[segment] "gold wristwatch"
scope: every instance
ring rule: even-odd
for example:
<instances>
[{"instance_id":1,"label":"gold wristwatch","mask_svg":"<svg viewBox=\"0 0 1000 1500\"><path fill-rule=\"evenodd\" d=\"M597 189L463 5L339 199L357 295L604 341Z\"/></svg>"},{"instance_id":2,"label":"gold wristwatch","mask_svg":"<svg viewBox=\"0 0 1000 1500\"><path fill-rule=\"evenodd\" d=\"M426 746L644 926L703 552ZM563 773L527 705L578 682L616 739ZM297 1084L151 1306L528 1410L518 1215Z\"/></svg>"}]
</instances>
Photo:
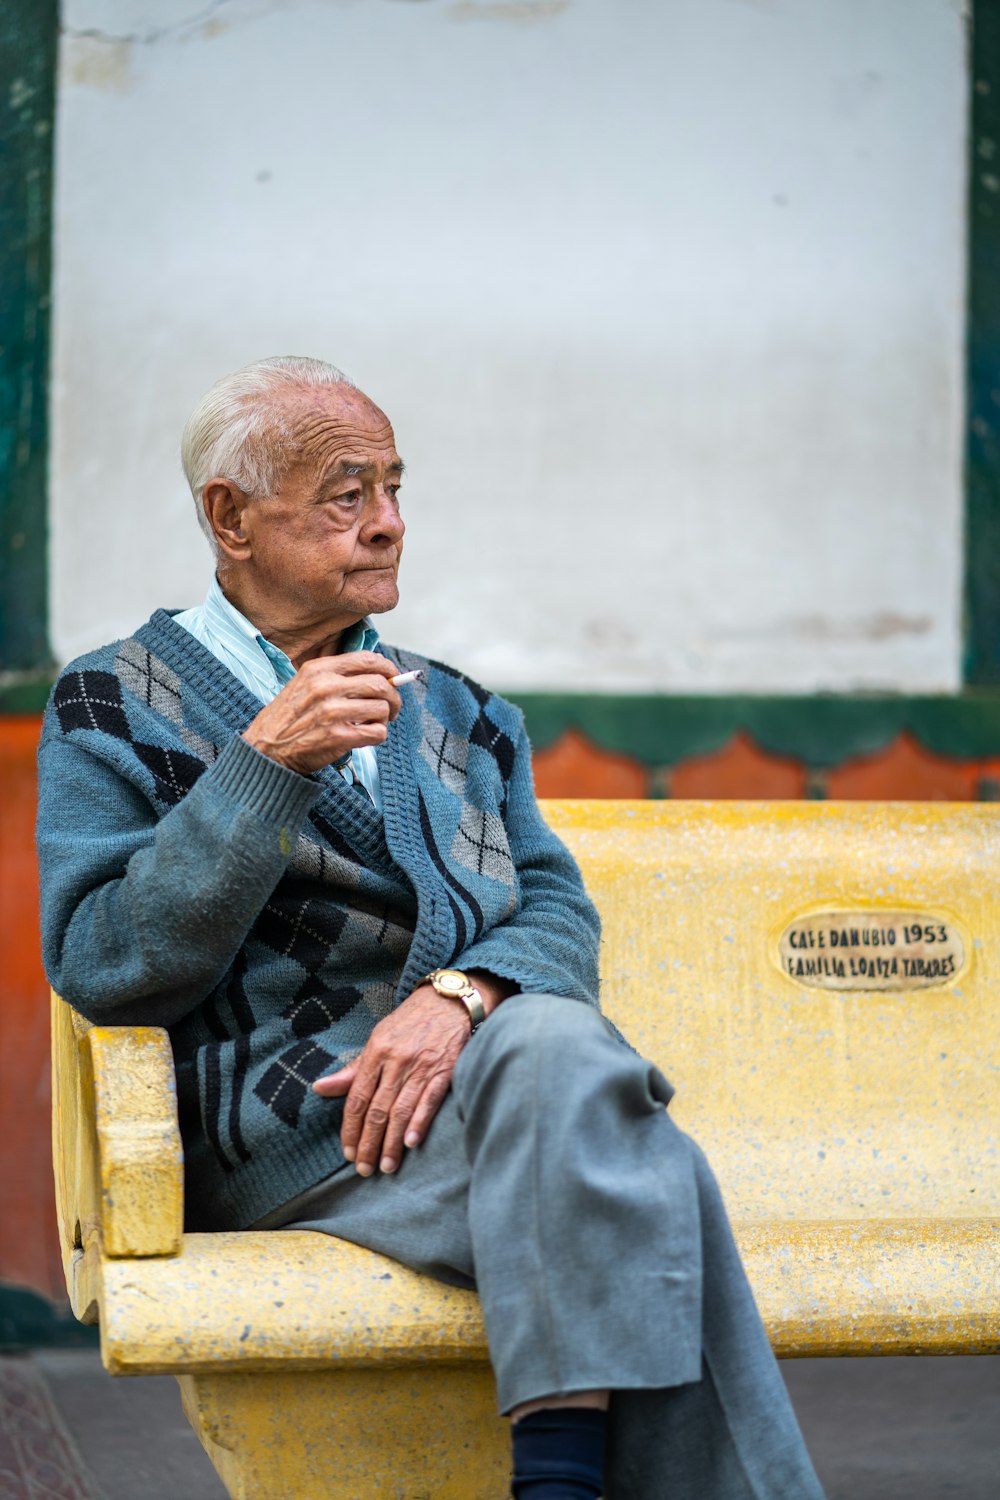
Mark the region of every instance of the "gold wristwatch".
<instances>
[{"instance_id":1,"label":"gold wristwatch","mask_svg":"<svg viewBox=\"0 0 1000 1500\"><path fill-rule=\"evenodd\" d=\"M471 1023L471 1032L474 1033L487 1017L481 995L465 973L456 969L440 968L428 974L421 982L431 984L439 995L461 1002L468 1011Z\"/></svg>"}]
</instances>

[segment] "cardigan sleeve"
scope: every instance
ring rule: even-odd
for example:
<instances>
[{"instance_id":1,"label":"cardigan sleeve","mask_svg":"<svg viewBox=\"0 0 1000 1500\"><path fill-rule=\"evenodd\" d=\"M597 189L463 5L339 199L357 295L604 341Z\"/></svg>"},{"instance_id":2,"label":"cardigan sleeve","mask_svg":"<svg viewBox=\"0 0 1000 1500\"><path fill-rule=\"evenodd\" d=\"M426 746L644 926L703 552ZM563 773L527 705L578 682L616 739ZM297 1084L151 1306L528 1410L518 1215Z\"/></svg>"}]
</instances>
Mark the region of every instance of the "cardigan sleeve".
<instances>
[{"instance_id":1,"label":"cardigan sleeve","mask_svg":"<svg viewBox=\"0 0 1000 1500\"><path fill-rule=\"evenodd\" d=\"M195 1007L223 977L284 870L301 825L319 790L316 783L276 764L236 735L180 802L159 818L142 791L108 760L90 751L78 738L47 731L40 746L37 839L40 871L43 956L48 977L55 990L90 1020L102 1024L171 1025Z\"/></svg>"},{"instance_id":2,"label":"cardigan sleeve","mask_svg":"<svg viewBox=\"0 0 1000 1500\"><path fill-rule=\"evenodd\" d=\"M601 919L586 892L579 868L570 852L544 821L537 804L532 777L530 744L522 724L516 744L509 789L505 826L521 892L517 912L473 941L453 962L460 969L481 968L518 984L522 991L557 994L599 1007L598 957Z\"/></svg>"}]
</instances>

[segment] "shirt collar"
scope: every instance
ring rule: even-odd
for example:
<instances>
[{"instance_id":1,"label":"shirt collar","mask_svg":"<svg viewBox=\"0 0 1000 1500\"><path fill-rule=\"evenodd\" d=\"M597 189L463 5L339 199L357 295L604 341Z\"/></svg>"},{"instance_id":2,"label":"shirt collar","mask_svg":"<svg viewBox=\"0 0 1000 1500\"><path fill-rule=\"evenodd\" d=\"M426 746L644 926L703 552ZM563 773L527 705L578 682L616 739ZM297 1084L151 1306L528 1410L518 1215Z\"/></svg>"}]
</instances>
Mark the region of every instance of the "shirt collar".
<instances>
[{"instance_id":1,"label":"shirt collar","mask_svg":"<svg viewBox=\"0 0 1000 1500\"><path fill-rule=\"evenodd\" d=\"M225 621L262 652L270 664L280 685L284 686L295 674L295 668L287 654L265 638L257 629L227 598L221 588L217 576L213 576L205 602L205 615L210 624L212 616ZM341 638L338 655L363 650L376 651L379 647L378 632L369 618L365 617L346 630Z\"/></svg>"}]
</instances>

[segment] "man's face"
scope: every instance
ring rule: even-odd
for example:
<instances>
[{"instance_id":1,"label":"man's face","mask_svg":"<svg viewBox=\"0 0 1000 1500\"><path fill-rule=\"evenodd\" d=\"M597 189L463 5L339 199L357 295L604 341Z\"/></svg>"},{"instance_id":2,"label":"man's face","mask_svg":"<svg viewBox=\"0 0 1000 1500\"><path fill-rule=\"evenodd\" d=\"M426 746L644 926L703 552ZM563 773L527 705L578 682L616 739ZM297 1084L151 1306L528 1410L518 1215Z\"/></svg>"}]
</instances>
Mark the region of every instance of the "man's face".
<instances>
[{"instance_id":1,"label":"man's face","mask_svg":"<svg viewBox=\"0 0 1000 1500\"><path fill-rule=\"evenodd\" d=\"M256 594L270 606L277 622L291 628L329 620L345 626L368 614L391 610L398 601L397 575L405 527L399 513L398 497L403 471L388 419L365 395L348 387L290 389L284 407L296 436L294 460L274 496L245 502L241 526L248 543Z\"/></svg>"}]
</instances>

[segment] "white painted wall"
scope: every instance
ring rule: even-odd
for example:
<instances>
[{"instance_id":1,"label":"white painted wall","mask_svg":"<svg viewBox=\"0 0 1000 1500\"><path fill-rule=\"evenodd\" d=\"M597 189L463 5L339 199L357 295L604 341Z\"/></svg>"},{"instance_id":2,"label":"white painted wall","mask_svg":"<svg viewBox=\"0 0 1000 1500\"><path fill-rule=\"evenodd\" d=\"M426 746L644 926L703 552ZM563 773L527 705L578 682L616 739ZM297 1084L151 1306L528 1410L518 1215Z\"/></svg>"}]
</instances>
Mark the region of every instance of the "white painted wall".
<instances>
[{"instance_id":1,"label":"white painted wall","mask_svg":"<svg viewBox=\"0 0 1000 1500\"><path fill-rule=\"evenodd\" d=\"M499 687L705 691L955 687L959 680L965 74L962 6L955 0L265 0L65 0L58 127L52 560L53 641L62 658L130 629L156 605L186 606L201 598L210 566L180 474L176 442L188 410L218 374L267 353L315 353L348 368L390 413L409 469L404 600L385 635L451 660Z\"/></svg>"}]
</instances>

